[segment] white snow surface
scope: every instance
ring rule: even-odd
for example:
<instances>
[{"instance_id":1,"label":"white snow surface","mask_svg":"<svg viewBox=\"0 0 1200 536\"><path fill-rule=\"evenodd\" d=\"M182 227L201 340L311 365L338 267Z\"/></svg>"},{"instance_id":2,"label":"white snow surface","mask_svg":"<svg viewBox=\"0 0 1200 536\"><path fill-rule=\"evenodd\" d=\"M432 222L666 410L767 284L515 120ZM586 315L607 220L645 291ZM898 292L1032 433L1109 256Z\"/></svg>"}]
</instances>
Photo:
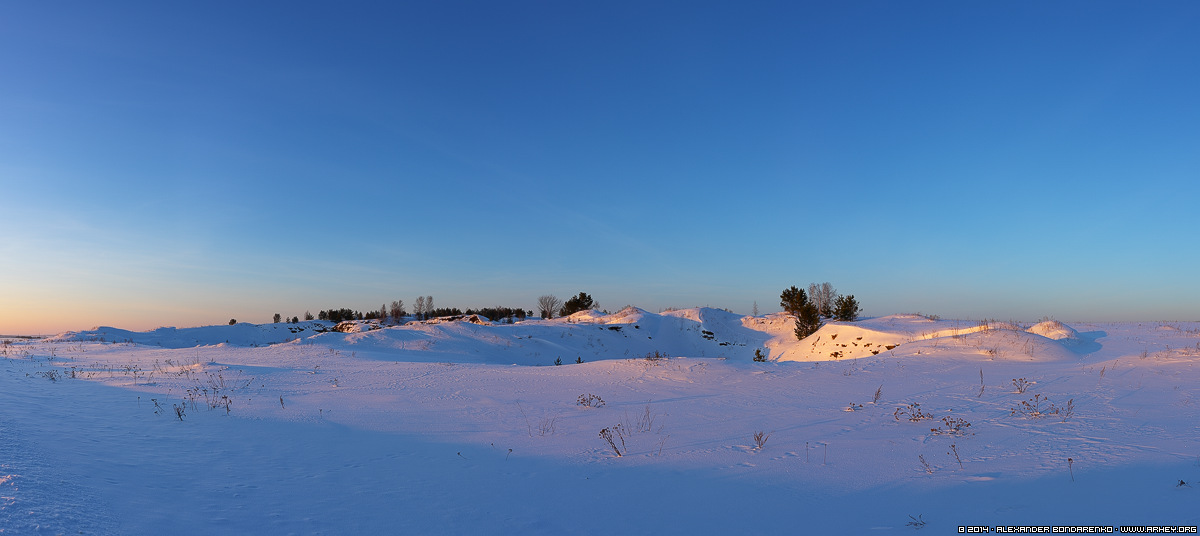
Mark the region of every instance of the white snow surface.
<instances>
[{"instance_id":1,"label":"white snow surface","mask_svg":"<svg viewBox=\"0 0 1200 536\"><path fill-rule=\"evenodd\" d=\"M795 340L793 319L781 314L747 318L709 307L654 313L629 307L613 315L586 310L566 318L502 324L471 320L412 322L397 327L362 321L338 328L327 322L218 326L133 332L109 327L4 343L0 378L0 534L859 534L889 531L955 534L959 525L1198 525L1200 511L1200 322L1016 325L899 315L826 325L804 341ZM769 360L754 363L756 348Z\"/></svg>"}]
</instances>

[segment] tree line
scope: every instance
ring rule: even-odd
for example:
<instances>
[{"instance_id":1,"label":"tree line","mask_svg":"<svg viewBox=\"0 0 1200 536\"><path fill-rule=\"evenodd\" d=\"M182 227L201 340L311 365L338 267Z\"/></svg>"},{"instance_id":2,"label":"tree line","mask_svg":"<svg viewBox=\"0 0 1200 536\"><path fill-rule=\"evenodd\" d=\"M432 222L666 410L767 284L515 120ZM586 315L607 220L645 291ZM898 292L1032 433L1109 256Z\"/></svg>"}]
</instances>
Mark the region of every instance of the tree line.
<instances>
[{"instance_id":1,"label":"tree line","mask_svg":"<svg viewBox=\"0 0 1200 536\"><path fill-rule=\"evenodd\" d=\"M818 330L823 324L823 318L841 321L856 321L862 310L854 295L840 295L829 282L809 284L807 291L794 286L782 291L780 305L786 313L796 317L795 335L801 340ZM533 310L503 306L462 310L456 307L434 307L434 298L428 295L416 297L411 315L415 320L467 315L480 315L493 322L524 320L535 315ZM319 311L315 318L322 321L339 322L350 320L377 320L401 323L410 315L403 300L392 300L389 305L386 301L377 311L362 312L348 308L333 308ZM575 296L565 301L551 294L543 295L537 299L537 311L540 318L547 319L568 316L577 312L598 308L597 302L586 292L580 292ZM277 312L273 318L274 322L299 322L299 317L285 318ZM314 320L314 315L305 311L304 320Z\"/></svg>"},{"instance_id":2,"label":"tree line","mask_svg":"<svg viewBox=\"0 0 1200 536\"><path fill-rule=\"evenodd\" d=\"M364 312L349 308L332 308L319 311L315 316L309 312L305 311L304 320L317 320L333 322L339 322L351 320L379 320L400 323L410 317L414 320L425 320L445 317L467 315L479 315L493 322L524 320L534 315L534 311L518 307L498 306L462 310L456 307L434 307L434 297L428 295L417 297L413 302L411 314L403 300L394 300L389 303L385 302L378 310ZM545 295L538 298L538 309L542 318L553 318L557 316L568 316L577 312L594 308L598 305L591 296L584 291L564 302L552 295ZM276 312L273 317L273 322L278 323L283 322L294 323L299 322L299 317L287 318Z\"/></svg>"},{"instance_id":3,"label":"tree line","mask_svg":"<svg viewBox=\"0 0 1200 536\"><path fill-rule=\"evenodd\" d=\"M434 307L433 296L420 296L415 301L411 315L412 320L425 320L444 317L468 315L477 315L482 316L493 322L524 320L533 314L532 310L504 306L484 307L476 309L469 308L464 311L456 307ZM332 308L319 311L315 317L309 311L304 314L304 320L318 320L332 322L339 322L353 320L379 320L400 323L409 318L410 314L405 305L404 300L396 300L384 304L377 310L364 312L349 308ZM277 313L272 317L275 323L283 322L294 323L299 322L299 317L286 318Z\"/></svg>"}]
</instances>

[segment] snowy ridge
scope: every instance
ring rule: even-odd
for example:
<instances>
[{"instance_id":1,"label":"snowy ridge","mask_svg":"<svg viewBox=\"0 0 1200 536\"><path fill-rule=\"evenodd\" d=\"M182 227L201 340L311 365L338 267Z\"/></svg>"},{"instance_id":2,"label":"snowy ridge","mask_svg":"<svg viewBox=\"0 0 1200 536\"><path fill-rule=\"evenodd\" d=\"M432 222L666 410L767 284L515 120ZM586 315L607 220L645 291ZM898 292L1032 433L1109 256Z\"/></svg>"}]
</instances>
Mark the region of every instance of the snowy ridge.
<instances>
[{"instance_id":1,"label":"snowy ridge","mask_svg":"<svg viewBox=\"0 0 1200 536\"><path fill-rule=\"evenodd\" d=\"M137 332L111 327L99 327L84 331L62 333L46 339L53 342L93 342L126 343L155 346L166 348L184 348L225 344L235 346L263 346L305 338L333 328L333 323L318 321L306 321L295 324L285 323L260 324L240 323L232 325L217 325L187 328L163 327L144 332Z\"/></svg>"},{"instance_id":2,"label":"snowy ridge","mask_svg":"<svg viewBox=\"0 0 1200 536\"><path fill-rule=\"evenodd\" d=\"M221 345L252 347L289 343L342 345L373 359L412 361L534 365L642 357L656 352L678 357L712 357L743 361L753 360L755 350L762 350L769 361L832 361L863 358L889 353L904 344L921 356L943 355L948 348L969 350L968 354L990 359L1054 360L1071 358L1080 333L1057 321L1043 322L1025 331L1010 323L930 320L914 315L896 315L853 322L827 322L814 334L801 342L794 337L794 318L781 313L752 318L713 308L678 309L655 314L632 306L610 315L593 309L550 320L529 320L513 324L493 323L475 315L386 326L374 321L349 321L336 325L315 320L296 324L242 324L177 329L166 327L146 332L134 332L110 327L60 334L49 341L123 342L166 348L181 348Z\"/></svg>"}]
</instances>

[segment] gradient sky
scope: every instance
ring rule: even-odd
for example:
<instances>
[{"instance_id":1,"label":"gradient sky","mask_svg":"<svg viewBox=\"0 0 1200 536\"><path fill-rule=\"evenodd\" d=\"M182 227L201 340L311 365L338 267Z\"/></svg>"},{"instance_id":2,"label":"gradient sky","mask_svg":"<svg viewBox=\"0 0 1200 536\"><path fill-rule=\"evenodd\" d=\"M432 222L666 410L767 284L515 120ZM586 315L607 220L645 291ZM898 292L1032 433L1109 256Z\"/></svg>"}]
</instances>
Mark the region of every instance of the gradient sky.
<instances>
[{"instance_id":1,"label":"gradient sky","mask_svg":"<svg viewBox=\"0 0 1200 536\"><path fill-rule=\"evenodd\" d=\"M868 316L917 311L964 318L1103 320L1200 320L1200 3L1194 2L1085 2L419 2L343 3L287 2L7 2L0 5L0 333L47 333L105 325L136 329L250 321L335 307L370 310L389 300L433 294L436 306L534 306L537 295L590 293L604 309L715 306L741 313L777 311L783 287L826 281L860 299Z\"/></svg>"}]
</instances>

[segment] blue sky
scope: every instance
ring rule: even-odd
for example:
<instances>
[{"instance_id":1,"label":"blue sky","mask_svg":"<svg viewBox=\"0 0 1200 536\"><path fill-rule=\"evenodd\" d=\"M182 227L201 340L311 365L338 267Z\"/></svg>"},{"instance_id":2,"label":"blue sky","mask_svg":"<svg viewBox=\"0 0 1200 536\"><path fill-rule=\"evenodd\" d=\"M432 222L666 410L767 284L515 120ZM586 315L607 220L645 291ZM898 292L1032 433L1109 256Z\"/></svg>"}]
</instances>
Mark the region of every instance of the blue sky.
<instances>
[{"instance_id":1,"label":"blue sky","mask_svg":"<svg viewBox=\"0 0 1200 536\"><path fill-rule=\"evenodd\" d=\"M869 315L920 311L945 317L1089 320L1200 319L1197 239L1200 166L1200 4L1192 2L755 2L545 2L286 3L5 3L0 13L0 333L41 333L108 325L136 329L269 319L332 307L372 309L387 301L432 294L438 307L521 306L532 310L538 295L588 292L607 310L633 303L649 310L700 305L774 312L783 287L826 281L857 296Z\"/></svg>"}]
</instances>

